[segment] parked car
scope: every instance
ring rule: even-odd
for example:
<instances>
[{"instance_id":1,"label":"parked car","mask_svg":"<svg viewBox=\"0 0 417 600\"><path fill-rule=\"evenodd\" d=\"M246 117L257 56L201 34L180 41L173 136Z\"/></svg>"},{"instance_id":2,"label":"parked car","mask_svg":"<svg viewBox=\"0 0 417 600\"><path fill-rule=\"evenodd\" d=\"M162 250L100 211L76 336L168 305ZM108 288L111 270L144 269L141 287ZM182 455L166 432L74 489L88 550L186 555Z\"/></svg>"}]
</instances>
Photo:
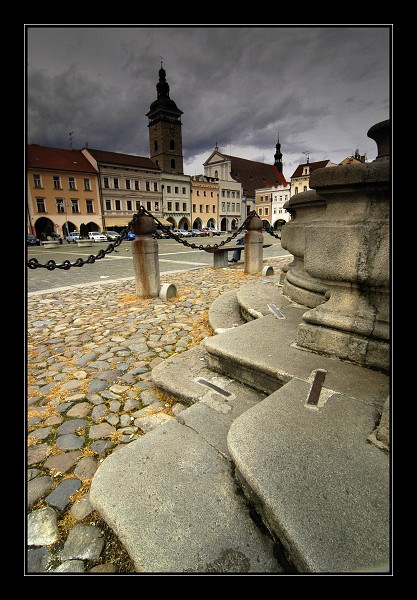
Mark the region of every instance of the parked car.
<instances>
[{"instance_id":1,"label":"parked car","mask_svg":"<svg viewBox=\"0 0 417 600\"><path fill-rule=\"evenodd\" d=\"M180 229L178 229L173 232L179 237L192 237L192 234L190 230Z\"/></svg>"},{"instance_id":2,"label":"parked car","mask_svg":"<svg viewBox=\"0 0 417 600\"><path fill-rule=\"evenodd\" d=\"M136 239L136 235L133 233L129 231L127 234L126 240L129 241L135 240Z\"/></svg>"},{"instance_id":3,"label":"parked car","mask_svg":"<svg viewBox=\"0 0 417 600\"><path fill-rule=\"evenodd\" d=\"M107 240L110 241L116 241L121 237L120 233L110 230L112 231L106 231Z\"/></svg>"},{"instance_id":4,"label":"parked car","mask_svg":"<svg viewBox=\"0 0 417 600\"><path fill-rule=\"evenodd\" d=\"M107 236L103 233L101 233L97 231L91 231L93 232L89 232L88 235L89 239L93 241L94 242L107 242Z\"/></svg>"},{"instance_id":5,"label":"parked car","mask_svg":"<svg viewBox=\"0 0 417 600\"><path fill-rule=\"evenodd\" d=\"M40 246L40 241L35 235L28 233L27 232L26 239L26 245L29 246Z\"/></svg>"},{"instance_id":6,"label":"parked car","mask_svg":"<svg viewBox=\"0 0 417 600\"><path fill-rule=\"evenodd\" d=\"M160 229L156 229L155 233L153 235L154 238L159 239L166 239L170 237L168 233L164 230Z\"/></svg>"},{"instance_id":7,"label":"parked car","mask_svg":"<svg viewBox=\"0 0 417 600\"><path fill-rule=\"evenodd\" d=\"M68 236L66 238L67 243L76 243L80 238L80 234L76 231L72 231L74 232L70 232Z\"/></svg>"},{"instance_id":8,"label":"parked car","mask_svg":"<svg viewBox=\"0 0 417 600\"><path fill-rule=\"evenodd\" d=\"M55 241L58 241L60 245L61 244L63 243L63 239L60 235L55 232L52 232L48 234L47 239Z\"/></svg>"},{"instance_id":9,"label":"parked car","mask_svg":"<svg viewBox=\"0 0 417 600\"><path fill-rule=\"evenodd\" d=\"M216 228L210 227L206 227L202 229L205 231L207 231L207 234L212 236L215 235L220 236L221 234L221 232Z\"/></svg>"},{"instance_id":10,"label":"parked car","mask_svg":"<svg viewBox=\"0 0 417 600\"><path fill-rule=\"evenodd\" d=\"M191 233L192 237L206 237L207 234L203 231L199 229L191 229Z\"/></svg>"}]
</instances>

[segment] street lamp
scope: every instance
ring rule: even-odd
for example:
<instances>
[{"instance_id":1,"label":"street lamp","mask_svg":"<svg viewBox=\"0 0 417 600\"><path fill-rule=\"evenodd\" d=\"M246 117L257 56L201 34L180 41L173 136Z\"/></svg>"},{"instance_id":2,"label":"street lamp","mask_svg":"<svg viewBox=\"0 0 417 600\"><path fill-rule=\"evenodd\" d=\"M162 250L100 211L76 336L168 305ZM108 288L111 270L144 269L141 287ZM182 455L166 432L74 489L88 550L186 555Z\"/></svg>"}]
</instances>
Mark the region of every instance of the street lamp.
<instances>
[{"instance_id":1,"label":"street lamp","mask_svg":"<svg viewBox=\"0 0 417 600\"><path fill-rule=\"evenodd\" d=\"M67 207L69 206L68 201L67 203L65 199L63 200L65 216L66 226L66 236L70 235L69 234L68 224L67 213Z\"/></svg>"}]
</instances>

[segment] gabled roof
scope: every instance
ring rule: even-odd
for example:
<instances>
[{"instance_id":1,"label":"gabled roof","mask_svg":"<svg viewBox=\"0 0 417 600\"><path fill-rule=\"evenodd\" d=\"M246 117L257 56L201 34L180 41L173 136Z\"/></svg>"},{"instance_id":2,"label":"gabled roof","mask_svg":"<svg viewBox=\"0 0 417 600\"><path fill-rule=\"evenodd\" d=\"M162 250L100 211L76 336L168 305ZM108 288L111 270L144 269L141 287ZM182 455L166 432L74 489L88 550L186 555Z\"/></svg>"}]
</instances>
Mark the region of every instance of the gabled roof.
<instances>
[{"instance_id":1,"label":"gabled roof","mask_svg":"<svg viewBox=\"0 0 417 600\"><path fill-rule=\"evenodd\" d=\"M278 170L276 166L229 155L222 155L227 159L231 161L231 176L237 181L241 183L244 195L255 197L255 189L271 187L279 185L287 185L284 175Z\"/></svg>"},{"instance_id":2,"label":"gabled roof","mask_svg":"<svg viewBox=\"0 0 417 600\"><path fill-rule=\"evenodd\" d=\"M299 165L298 166L291 177L291 179L296 177L300 177L303 176L303 168L307 166L311 167L310 168L310 174L315 170L321 168L323 168L330 165L329 164L333 164L329 159L315 162L304 163Z\"/></svg>"},{"instance_id":3,"label":"gabled roof","mask_svg":"<svg viewBox=\"0 0 417 600\"><path fill-rule=\"evenodd\" d=\"M80 150L64 149L61 148L47 147L35 144L29 144L27 148L27 167L37 169L47 169L57 171L66 171L92 173L97 173L97 171Z\"/></svg>"},{"instance_id":4,"label":"gabled roof","mask_svg":"<svg viewBox=\"0 0 417 600\"><path fill-rule=\"evenodd\" d=\"M121 166L125 166L149 169L160 171L160 169L154 161L149 158L140 156L106 151L88 148L84 149L90 153L97 162L111 164Z\"/></svg>"}]
</instances>

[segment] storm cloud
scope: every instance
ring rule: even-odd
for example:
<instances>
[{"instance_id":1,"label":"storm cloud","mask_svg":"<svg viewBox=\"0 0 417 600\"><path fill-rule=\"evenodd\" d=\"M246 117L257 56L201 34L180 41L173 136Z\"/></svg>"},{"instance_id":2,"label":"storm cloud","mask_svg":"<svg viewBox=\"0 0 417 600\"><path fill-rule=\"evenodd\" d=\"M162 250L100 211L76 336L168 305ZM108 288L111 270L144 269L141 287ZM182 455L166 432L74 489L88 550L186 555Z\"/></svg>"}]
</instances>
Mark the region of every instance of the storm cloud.
<instances>
[{"instance_id":1,"label":"storm cloud","mask_svg":"<svg viewBox=\"0 0 417 600\"><path fill-rule=\"evenodd\" d=\"M390 75L391 25L275 26L145 25L133 26L58 26L26 25L27 142L66 148L82 148L87 144L92 148L149 156L148 120L146 114L156 97L156 85L162 58L170 89L170 96L182 111L184 172L191 175L203 172L203 164L218 143L221 151L245 158L272 163L279 131L285 176L290 178L297 165L305 160L308 151L311 161L329 159L338 163L357 149L371 161L376 157L376 144L366 136L369 127L390 117Z\"/></svg>"}]
</instances>

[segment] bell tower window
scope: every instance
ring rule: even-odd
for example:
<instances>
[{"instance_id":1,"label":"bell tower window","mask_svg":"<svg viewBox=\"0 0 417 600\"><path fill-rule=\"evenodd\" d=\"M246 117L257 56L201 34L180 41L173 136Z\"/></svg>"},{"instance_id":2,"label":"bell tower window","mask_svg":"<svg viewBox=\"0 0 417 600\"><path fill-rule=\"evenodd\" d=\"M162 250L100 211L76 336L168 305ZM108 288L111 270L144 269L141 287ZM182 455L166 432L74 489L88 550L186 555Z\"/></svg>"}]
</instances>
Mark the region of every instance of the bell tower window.
<instances>
[{"instance_id":1,"label":"bell tower window","mask_svg":"<svg viewBox=\"0 0 417 600\"><path fill-rule=\"evenodd\" d=\"M175 141L172 139L170 139L169 146L170 150L175 150Z\"/></svg>"},{"instance_id":2,"label":"bell tower window","mask_svg":"<svg viewBox=\"0 0 417 600\"><path fill-rule=\"evenodd\" d=\"M157 151L158 151L158 142L156 139L154 142L154 150Z\"/></svg>"}]
</instances>

